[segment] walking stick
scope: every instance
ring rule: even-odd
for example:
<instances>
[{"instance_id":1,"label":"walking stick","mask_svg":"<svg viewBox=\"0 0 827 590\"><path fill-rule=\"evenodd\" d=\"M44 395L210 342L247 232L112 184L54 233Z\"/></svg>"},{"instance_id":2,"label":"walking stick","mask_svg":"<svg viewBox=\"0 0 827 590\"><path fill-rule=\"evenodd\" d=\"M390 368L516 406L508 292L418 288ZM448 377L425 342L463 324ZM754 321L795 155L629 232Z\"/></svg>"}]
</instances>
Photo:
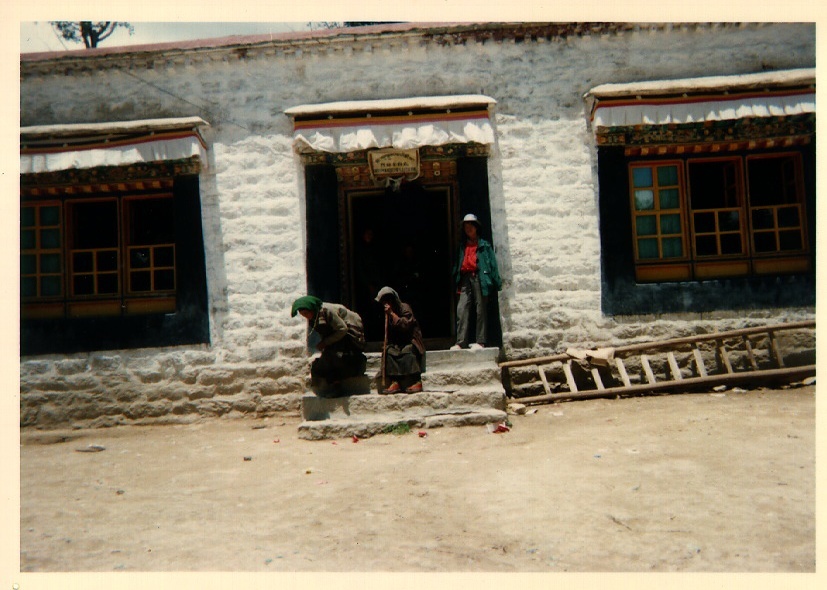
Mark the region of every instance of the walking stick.
<instances>
[{"instance_id":1,"label":"walking stick","mask_svg":"<svg viewBox=\"0 0 827 590\"><path fill-rule=\"evenodd\" d=\"M381 362L382 377L381 384L381 389L384 390L386 386L386 354L388 339L388 315L389 314L385 313L384 320L384 337L382 353Z\"/></svg>"}]
</instances>

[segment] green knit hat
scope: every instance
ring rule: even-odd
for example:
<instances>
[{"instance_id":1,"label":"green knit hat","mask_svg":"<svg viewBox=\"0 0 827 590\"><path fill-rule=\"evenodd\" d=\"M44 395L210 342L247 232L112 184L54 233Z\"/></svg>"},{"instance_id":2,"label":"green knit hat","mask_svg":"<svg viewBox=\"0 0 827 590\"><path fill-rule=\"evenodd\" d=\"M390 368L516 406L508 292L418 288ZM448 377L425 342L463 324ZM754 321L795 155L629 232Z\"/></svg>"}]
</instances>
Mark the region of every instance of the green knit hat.
<instances>
[{"instance_id":1,"label":"green knit hat","mask_svg":"<svg viewBox=\"0 0 827 590\"><path fill-rule=\"evenodd\" d=\"M297 299L293 302L291 313L291 317L295 317L300 309L310 310L314 315L317 315L323 303L319 298L307 295L309 296L304 296Z\"/></svg>"}]
</instances>

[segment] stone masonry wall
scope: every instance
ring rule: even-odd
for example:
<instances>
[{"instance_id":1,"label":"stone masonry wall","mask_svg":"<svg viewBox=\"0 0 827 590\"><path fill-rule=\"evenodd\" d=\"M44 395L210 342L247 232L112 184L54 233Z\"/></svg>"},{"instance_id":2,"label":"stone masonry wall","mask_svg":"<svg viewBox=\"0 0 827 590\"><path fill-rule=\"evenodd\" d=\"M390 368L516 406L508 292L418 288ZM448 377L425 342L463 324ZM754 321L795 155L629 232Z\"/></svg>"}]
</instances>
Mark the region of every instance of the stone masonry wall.
<instances>
[{"instance_id":1,"label":"stone masonry wall","mask_svg":"<svg viewBox=\"0 0 827 590\"><path fill-rule=\"evenodd\" d=\"M685 27L558 40L469 42L454 45L430 42L419 36L351 42L292 52L274 51L239 58L235 52L213 52L203 58L159 55L148 69L145 55L133 68L109 67L85 72L22 75L21 83L21 126L200 115L212 125L205 134L210 146L210 163L200 178L212 341L210 345L21 358L21 425L103 425L297 410L306 372L305 323L289 314L291 301L305 291L303 171L291 145L291 123L282 111L297 104L452 94L485 94L497 100L494 122L497 139L489 164L493 238L505 285L500 297L506 355L551 354L572 346L594 346L637 339L680 336L697 330L740 328L745 321L772 322L814 318L814 309L759 310L748 315L723 313L656 317L606 317L601 312L601 286L595 150L584 110L583 94L597 84L752 72L815 66L815 28L808 24Z\"/></svg>"}]
</instances>

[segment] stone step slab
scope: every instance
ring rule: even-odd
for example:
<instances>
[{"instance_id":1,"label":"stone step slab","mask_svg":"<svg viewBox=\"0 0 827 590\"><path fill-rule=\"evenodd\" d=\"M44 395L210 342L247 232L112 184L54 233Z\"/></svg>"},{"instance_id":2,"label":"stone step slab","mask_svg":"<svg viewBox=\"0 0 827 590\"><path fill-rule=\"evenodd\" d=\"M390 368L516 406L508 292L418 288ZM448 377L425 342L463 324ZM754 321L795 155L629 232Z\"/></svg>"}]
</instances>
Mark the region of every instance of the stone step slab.
<instances>
[{"instance_id":1,"label":"stone step slab","mask_svg":"<svg viewBox=\"0 0 827 590\"><path fill-rule=\"evenodd\" d=\"M315 421L303 421L298 428L298 437L305 440L318 440L353 437L366 438L379 434L390 432L403 424L413 429L483 425L505 421L507 417L506 411L494 409L477 409L459 412L445 413L431 413L419 415L403 414L379 414L361 418L340 418Z\"/></svg>"},{"instance_id":2,"label":"stone step slab","mask_svg":"<svg viewBox=\"0 0 827 590\"><path fill-rule=\"evenodd\" d=\"M410 414L430 414L465 413L469 411L493 409L505 410L505 396L502 392L490 391L458 392L457 393L425 391L417 394L379 394L375 393L334 398L319 397L313 393L306 393L302 398L302 418L306 421L316 421L354 417L365 418L376 415L386 416L392 414L400 417Z\"/></svg>"}]
</instances>

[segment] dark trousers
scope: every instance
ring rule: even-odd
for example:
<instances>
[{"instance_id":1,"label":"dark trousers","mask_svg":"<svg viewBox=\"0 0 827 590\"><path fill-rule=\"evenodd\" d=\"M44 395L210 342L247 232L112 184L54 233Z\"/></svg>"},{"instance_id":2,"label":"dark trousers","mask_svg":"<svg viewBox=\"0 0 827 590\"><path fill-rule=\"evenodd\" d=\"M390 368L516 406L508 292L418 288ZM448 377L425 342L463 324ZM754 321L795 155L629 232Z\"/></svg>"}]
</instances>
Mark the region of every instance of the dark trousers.
<instances>
[{"instance_id":1,"label":"dark trousers","mask_svg":"<svg viewBox=\"0 0 827 590\"><path fill-rule=\"evenodd\" d=\"M366 356L349 341L349 337L346 337L325 349L320 356L311 363L311 376L314 381L322 378L330 382L334 382L364 374L366 367Z\"/></svg>"},{"instance_id":2,"label":"dark trousers","mask_svg":"<svg viewBox=\"0 0 827 590\"><path fill-rule=\"evenodd\" d=\"M482 295L479 276L475 274L462 274L460 281L460 294L457 306L457 344L464 347L473 342L485 345L487 338L487 305L488 297ZM472 312L474 314L476 333L473 341L469 335L471 316Z\"/></svg>"}]
</instances>

